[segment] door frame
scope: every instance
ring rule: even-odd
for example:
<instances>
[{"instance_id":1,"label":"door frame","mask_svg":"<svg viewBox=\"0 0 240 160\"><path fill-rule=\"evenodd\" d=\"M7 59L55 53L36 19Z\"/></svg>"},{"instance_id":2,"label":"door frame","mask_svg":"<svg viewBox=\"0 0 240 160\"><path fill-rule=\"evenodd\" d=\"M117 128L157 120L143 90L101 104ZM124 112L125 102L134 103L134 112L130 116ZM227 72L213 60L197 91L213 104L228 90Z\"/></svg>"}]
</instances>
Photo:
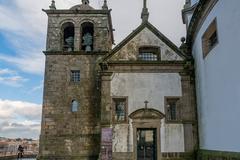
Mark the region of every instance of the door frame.
<instances>
[{"instance_id":1,"label":"door frame","mask_svg":"<svg viewBox=\"0 0 240 160\"><path fill-rule=\"evenodd\" d=\"M134 147L133 155L133 159L136 160L137 160L137 129L156 129L156 144L157 150L156 148L157 155L156 153L157 159L158 160L162 159L161 158L161 119L162 119L166 116L160 112L154 109L141 109L134 112L129 116L132 120L133 134L133 149Z\"/></svg>"},{"instance_id":2,"label":"door frame","mask_svg":"<svg viewBox=\"0 0 240 160\"><path fill-rule=\"evenodd\" d=\"M154 154L155 158L157 158L157 129L155 128L137 128L137 131L152 131L153 135L153 139L154 141L153 140L154 146ZM139 148L138 144L138 140L137 142L137 158L138 156ZM139 136L137 135L136 135L137 137ZM154 159L156 160L158 159Z\"/></svg>"}]
</instances>

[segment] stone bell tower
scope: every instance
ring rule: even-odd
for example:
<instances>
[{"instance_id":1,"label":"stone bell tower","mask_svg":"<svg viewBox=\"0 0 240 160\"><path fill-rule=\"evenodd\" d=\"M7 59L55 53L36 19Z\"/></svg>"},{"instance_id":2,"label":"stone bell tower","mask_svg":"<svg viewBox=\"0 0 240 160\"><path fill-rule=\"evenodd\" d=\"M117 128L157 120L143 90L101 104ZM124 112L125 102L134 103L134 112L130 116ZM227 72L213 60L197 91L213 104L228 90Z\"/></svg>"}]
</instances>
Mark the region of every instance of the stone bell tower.
<instances>
[{"instance_id":1,"label":"stone bell tower","mask_svg":"<svg viewBox=\"0 0 240 160\"><path fill-rule=\"evenodd\" d=\"M67 160L80 159L82 160L97 159L100 151L100 111L98 71L99 67L98 63L99 59L111 50L113 42L113 31L110 11L108 9L106 0L104 2L102 9L95 9L90 6L89 0L82 0L82 4L77 5L67 10L58 10L55 5L55 1L53 0L48 10L43 10L48 16L48 26L46 51L43 52L46 56L43 103L42 122L40 140L40 150L38 159L43 160Z\"/></svg>"}]
</instances>

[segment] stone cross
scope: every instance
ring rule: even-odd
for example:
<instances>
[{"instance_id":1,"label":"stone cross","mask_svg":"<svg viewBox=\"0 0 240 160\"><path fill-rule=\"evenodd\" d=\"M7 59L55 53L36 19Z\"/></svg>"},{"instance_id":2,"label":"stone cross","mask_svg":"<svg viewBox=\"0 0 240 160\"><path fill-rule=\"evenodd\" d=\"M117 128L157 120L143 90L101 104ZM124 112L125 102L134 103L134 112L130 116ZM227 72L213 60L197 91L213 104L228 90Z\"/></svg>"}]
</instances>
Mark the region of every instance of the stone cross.
<instances>
[{"instance_id":1,"label":"stone cross","mask_svg":"<svg viewBox=\"0 0 240 160\"><path fill-rule=\"evenodd\" d=\"M52 0L52 2L50 6L48 7L52 10L56 10L55 0Z\"/></svg>"},{"instance_id":2,"label":"stone cross","mask_svg":"<svg viewBox=\"0 0 240 160\"><path fill-rule=\"evenodd\" d=\"M102 9L107 10L108 10L107 0L104 0L104 5L103 3Z\"/></svg>"},{"instance_id":3,"label":"stone cross","mask_svg":"<svg viewBox=\"0 0 240 160\"><path fill-rule=\"evenodd\" d=\"M147 4L146 1L147 0L144 0L144 3L143 8L147 8L147 5L145 4Z\"/></svg>"},{"instance_id":4,"label":"stone cross","mask_svg":"<svg viewBox=\"0 0 240 160\"><path fill-rule=\"evenodd\" d=\"M143 103L145 103L145 109L149 108L148 107L148 103L149 103L147 100Z\"/></svg>"},{"instance_id":5,"label":"stone cross","mask_svg":"<svg viewBox=\"0 0 240 160\"><path fill-rule=\"evenodd\" d=\"M144 22L148 21L149 14L147 6L147 0L143 0L143 7L141 17L142 18L142 22Z\"/></svg>"},{"instance_id":6,"label":"stone cross","mask_svg":"<svg viewBox=\"0 0 240 160\"><path fill-rule=\"evenodd\" d=\"M88 5L89 4L89 0L82 0L82 4Z\"/></svg>"}]
</instances>

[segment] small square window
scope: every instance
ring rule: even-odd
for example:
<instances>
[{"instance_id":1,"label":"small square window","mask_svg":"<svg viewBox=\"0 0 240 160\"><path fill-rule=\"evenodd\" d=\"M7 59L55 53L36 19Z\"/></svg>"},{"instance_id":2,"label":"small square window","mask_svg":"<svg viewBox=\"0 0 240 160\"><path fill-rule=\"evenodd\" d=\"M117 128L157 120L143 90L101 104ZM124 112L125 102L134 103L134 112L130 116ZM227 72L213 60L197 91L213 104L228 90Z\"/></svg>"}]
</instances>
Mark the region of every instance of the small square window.
<instances>
[{"instance_id":1,"label":"small square window","mask_svg":"<svg viewBox=\"0 0 240 160\"><path fill-rule=\"evenodd\" d=\"M80 82L80 71L78 70L72 70L71 73L71 82Z\"/></svg>"},{"instance_id":2,"label":"small square window","mask_svg":"<svg viewBox=\"0 0 240 160\"><path fill-rule=\"evenodd\" d=\"M127 121L127 102L126 98L114 98L113 101L113 110L114 108L113 112L114 110L113 117L113 121L116 123L123 123Z\"/></svg>"},{"instance_id":3,"label":"small square window","mask_svg":"<svg viewBox=\"0 0 240 160\"><path fill-rule=\"evenodd\" d=\"M166 120L169 122L175 122L180 121L180 111L179 102L179 98L166 98L166 108L165 106L166 110L165 108L166 114Z\"/></svg>"},{"instance_id":4,"label":"small square window","mask_svg":"<svg viewBox=\"0 0 240 160\"><path fill-rule=\"evenodd\" d=\"M213 48L217 45L218 41L217 26L216 17L211 24L210 24L205 32L202 37L202 41L203 57L205 58Z\"/></svg>"}]
</instances>

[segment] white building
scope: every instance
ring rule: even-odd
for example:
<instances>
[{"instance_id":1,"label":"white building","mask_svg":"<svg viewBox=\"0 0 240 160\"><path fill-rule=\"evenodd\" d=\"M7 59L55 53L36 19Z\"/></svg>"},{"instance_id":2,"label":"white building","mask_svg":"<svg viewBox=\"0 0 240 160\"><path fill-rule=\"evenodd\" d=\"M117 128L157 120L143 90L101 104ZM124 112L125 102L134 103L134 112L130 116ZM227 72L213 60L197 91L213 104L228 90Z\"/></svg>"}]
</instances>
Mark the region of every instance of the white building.
<instances>
[{"instance_id":1,"label":"white building","mask_svg":"<svg viewBox=\"0 0 240 160\"><path fill-rule=\"evenodd\" d=\"M240 24L240 0L187 0L183 10L183 20L187 27L187 43L195 61L196 88L197 96L198 117L199 129L200 149L203 159L234 159L232 158L239 159L240 155L240 137L239 139L240 131L239 119L240 109L240 85L239 62L240 56L239 52L240 36L239 26Z\"/></svg>"}]
</instances>

